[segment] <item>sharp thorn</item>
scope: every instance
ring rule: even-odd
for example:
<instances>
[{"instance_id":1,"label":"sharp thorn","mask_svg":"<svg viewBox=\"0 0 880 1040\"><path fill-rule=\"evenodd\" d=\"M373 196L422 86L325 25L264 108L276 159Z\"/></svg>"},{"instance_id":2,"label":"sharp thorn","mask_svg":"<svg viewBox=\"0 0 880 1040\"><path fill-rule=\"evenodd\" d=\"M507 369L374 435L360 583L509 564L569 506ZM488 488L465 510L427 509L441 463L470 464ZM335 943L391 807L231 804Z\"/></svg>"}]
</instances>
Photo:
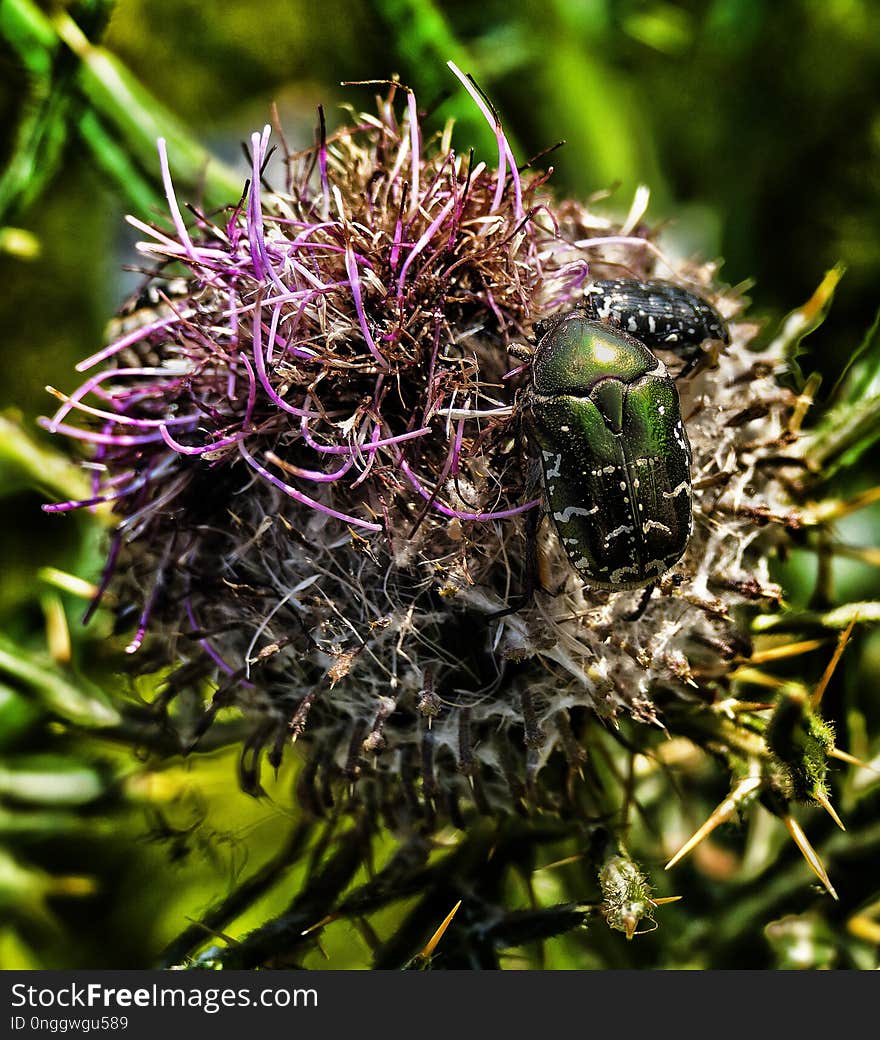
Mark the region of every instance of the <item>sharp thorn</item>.
<instances>
[{"instance_id":1,"label":"sharp thorn","mask_svg":"<svg viewBox=\"0 0 880 1040\"><path fill-rule=\"evenodd\" d=\"M718 805L709 817L668 862L664 869L668 870L690 852L720 825L732 817L743 798L759 787L762 782L761 777L747 777L736 786L728 797Z\"/></svg>"},{"instance_id":2,"label":"sharp thorn","mask_svg":"<svg viewBox=\"0 0 880 1040\"><path fill-rule=\"evenodd\" d=\"M330 913L312 925L303 930L300 934L304 936L309 934L322 928L329 923L335 920L337 915Z\"/></svg>"},{"instance_id":3,"label":"sharp thorn","mask_svg":"<svg viewBox=\"0 0 880 1040\"><path fill-rule=\"evenodd\" d=\"M583 851L575 854L553 861L536 868L536 871L549 870L555 869L568 864L580 861L584 856Z\"/></svg>"},{"instance_id":4,"label":"sharp thorn","mask_svg":"<svg viewBox=\"0 0 880 1040\"><path fill-rule=\"evenodd\" d=\"M450 911L419 954L418 958L422 960L428 960L432 955L438 944L451 923L461 905L462 900L459 900Z\"/></svg>"},{"instance_id":5,"label":"sharp thorn","mask_svg":"<svg viewBox=\"0 0 880 1040\"><path fill-rule=\"evenodd\" d=\"M858 767L867 769L872 772L880 774L880 770L868 763L846 752L836 748L832 748L828 753L828 756Z\"/></svg>"},{"instance_id":6,"label":"sharp thorn","mask_svg":"<svg viewBox=\"0 0 880 1040\"><path fill-rule=\"evenodd\" d=\"M811 697L811 707L815 710L820 704L828 684L833 675L858 619L854 617L839 637L837 646L832 657Z\"/></svg>"},{"instance_id":7,"label":"sharp thorn","mask_svg":"<svg viewBox=\"0 0 880 1040\"><path fill-rule=\"evenodd\" d=\"M807 653L820 648L825 644L826 640L822 639L812 639L773 647L765 650L753 652L747 660L752 666Z\"/></svg>"},{"instance_id":8,"label":"sharp thorn","mask_svg":"<svg viewBox=\"0 0 880 1040\"><path fill-rule=\"evenodd\" d=\"M841 830L845 831L846 829L843 823L826 794L823 791L815 795L816 800L834 821Z\"/></svg>"},{"instance_id":9,"label":"sharp thorn","mask_svg":"<svg viewBox=\"0 0 880 1040\"><path fill-rule=\"evenodd\" d=\"M813 848L799 824L791 815L783 817L783 821L797 847L810 867L835 901L840 900L830 881L828 875L820 858Z\"/></svg>"}]
</instances>

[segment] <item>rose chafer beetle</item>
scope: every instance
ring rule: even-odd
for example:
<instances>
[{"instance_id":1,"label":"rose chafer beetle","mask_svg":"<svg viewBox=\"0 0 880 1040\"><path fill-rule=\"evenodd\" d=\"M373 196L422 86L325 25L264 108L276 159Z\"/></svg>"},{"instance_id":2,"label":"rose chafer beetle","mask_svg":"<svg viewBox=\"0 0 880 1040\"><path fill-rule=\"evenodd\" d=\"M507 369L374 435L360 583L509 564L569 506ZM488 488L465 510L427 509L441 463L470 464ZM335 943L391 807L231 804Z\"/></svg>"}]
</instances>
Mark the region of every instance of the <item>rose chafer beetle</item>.
<instances>
[{"instance_id":1,"label":"rose chafer beetle","mask_svg":"<svg viewBox=\"0 0 880 1040\"><path fill-rule=\"evenodd\" d=\"M690 465L691 451L682 420L677 389L664 364L640 341L627 333L594 320L584 310L575 310L545 324L532 361L532 384L526 400L533 436L541 455L547 503L562 544L572 564L590 585L616 590L651 586L682 557L689 541L692 521Z\"/></svg>"}]
</instances>

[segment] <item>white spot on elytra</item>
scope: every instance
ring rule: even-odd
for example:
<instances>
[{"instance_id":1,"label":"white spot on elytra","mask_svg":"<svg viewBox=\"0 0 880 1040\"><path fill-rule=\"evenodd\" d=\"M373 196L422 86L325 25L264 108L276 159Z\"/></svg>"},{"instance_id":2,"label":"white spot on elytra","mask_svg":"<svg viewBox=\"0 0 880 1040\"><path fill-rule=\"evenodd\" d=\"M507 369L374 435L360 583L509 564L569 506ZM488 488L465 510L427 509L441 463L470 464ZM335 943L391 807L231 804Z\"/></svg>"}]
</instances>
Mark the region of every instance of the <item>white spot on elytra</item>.
<instances>
[{"instance_id":1,"label":"white spot on elytra","mask_svg":"<svg viewBox=\"0 0 880 1040\"><path fill-rule=\"evenodd\" d=\"M542 451L542 455L546 464L545 475L548 481L561 475L562 455L549 451Z\"/></svg>"},{"instance_id":2,"label":"white spot on elytra","mask_svg":"<svg viewBox=\"0 0 880 1040\"><path fill-rule=\"evenodd\" d=\"M569 523L571 516L582 516L587 517L592 516L599 512L599 506L594 506L588 509L583 507L575 506L567 506L564 509L554 513L554 519L560 523Z\"/></svg>"},{"instance_id":3,"label":"white spot on elytra","mask_svg":"<svg viewBox=\"0 0 880 1040\"><path fill-rule=\"evenodd\" d=\"M670 492L662 492L662 497L666 499L672 499L683 493L689 493L690 489L690 485L687 481L683 481Z\"/></svg>"}]
</instances>

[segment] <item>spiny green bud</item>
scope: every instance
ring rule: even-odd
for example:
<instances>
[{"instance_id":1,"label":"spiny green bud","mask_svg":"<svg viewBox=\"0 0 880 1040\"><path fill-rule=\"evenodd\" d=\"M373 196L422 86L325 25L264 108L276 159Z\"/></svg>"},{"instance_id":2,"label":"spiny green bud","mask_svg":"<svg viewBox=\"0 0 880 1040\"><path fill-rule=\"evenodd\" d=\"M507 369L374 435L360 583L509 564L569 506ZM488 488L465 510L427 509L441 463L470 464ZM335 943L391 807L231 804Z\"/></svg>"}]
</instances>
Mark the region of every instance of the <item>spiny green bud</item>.
<instances>
[{"instance_id":1,"label":"spiny green bud","mask_svg":"<svg viewBox=\"0 0 880 1040\"><path fill-rule=\"evenodd\" d=\"M767 745L782 768L784 786L790 788L790 797L799 802L822 800L827 797L826 779L828 754L834 747L834 728L812 710L808 695L799 687L788 687L781 691L777 705L768 724L765 736Z\"/></svg>"},{"instance_id":2,"label":"spiny green bud","mask_svg":"<svg viewBox=\"0 0 880 1040\"><path fill-rule=\"evenodd\" d=\"M624 932L629 941L635 935L638 924L644 918L651 922L652 930L656 927L653 915L655 904L652 899L650 885L636 863L626 855L618 853L607 858L599 870L599 881L603 896L601 911L609 927Z\"/></svg>"}]
</instances>

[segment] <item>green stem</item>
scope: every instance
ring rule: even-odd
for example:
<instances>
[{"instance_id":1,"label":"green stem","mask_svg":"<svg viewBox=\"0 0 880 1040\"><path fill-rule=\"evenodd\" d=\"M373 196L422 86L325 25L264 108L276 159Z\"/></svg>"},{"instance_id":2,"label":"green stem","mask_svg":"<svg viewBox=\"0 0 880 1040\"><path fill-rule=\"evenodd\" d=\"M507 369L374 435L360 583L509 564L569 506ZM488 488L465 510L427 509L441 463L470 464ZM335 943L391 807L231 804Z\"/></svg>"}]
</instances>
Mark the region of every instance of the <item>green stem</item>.
<instances>
[{"instance_id":1,"label":"green stem","mask_svg":"<svg viewBox=\"0 0 880 1040\"><path fill-rule=\"evenodd\" d=\"M495 156L497 149L494 135L481 115L447 68L446 62L452 60L466 74L471 73L482 89L488 87L473 57L456 36L440 7L430 0L378 0L377 8L410 69L418 72L421 100L431 102L446 95L453 94L443 110L451 110L456 121L455 140L464 148L472 145L484 156ZM511 134L504 132L519 163L525 160Z\"/></svg>"},{"instance_id":2,"label":"green stem","mask_svg":"<svg viewBox=\"0 0 880 1040\"><path fill-rule=\"evenodd\" d=\"M292 830L278 851L261 867L229 894L210 907L200 919L191 923L182 933L165 948L160 959L160 967L170 968L182 962L190 953L227 926L274 886L281 876L298 861L301 853L312 831L311 820L300 824Z\"/></svg>"},{"instance_id":3,"label":"green stem","mask_svg":"<svg viewBox=\"0 0 880 1040\"><path fill-rule=\"evenodd\" d=\"M51 667L5 637L0 636L0 671L22 683L34 692L45 707L53 713L72 723L88 728L112 726L119 722L119 715L102 692L95 688L88 690L82 685L75 685Z\"/></svg>"},{"instance_id":4,"label":"green stem","mask_svg":"<svg viewBox=\"0 0 880 1040\"><path fill-rule=\"evenodd\" d=\"M817 480L827 481L829 477L839 470L853 465L880 439L880 394L867 399L842 405L830 411L819 427L804 437L798 446L798 453L807 463Z\"/></svg>"},{"instance_id":5,"label":"green stem","mask_svg":"<svg viewBox=\"0 0 880 1040\"><path fill-rule=\"evenodd\" d=\"M79 130L82 137L88 143L97 164L110 179L118 184L124 184L128 202L139 213L149 213L161 205L161 200L157 191L133 161L124 146L114 139L104 126L93 109L88 109L82 115L79 122Z\"/></svg>"},{"instance_id":6,"label":"green stem","mask_svg":"<svg viewBox=\"0 0 880 1040\"><path fill-rule=\"evenodd\" d=\"M825 629L842 630L852 622L873 622L880 621L880 601L863 601L844 604L825 612L811 611L794 611L780 615L759 615L752 621L752 630L756 633L772 632L777 633L788 632L807 633L815 629Z\"/></svg>"},{"instance_id":7,"label":"green stem","mask_svg":"<svg viewBox=\"0 0 880 1040\"><path fill-rule=\"evenodd\" d=\"M88 478L70 459L60 453L44 447L27 435L12 414L0 415L0 467L8 466L20 472L29 487L36 488L50 496L65 499L82 499L89 497L90 489Z\"/></svg>"},{"instance_id":8,"label":"green stem","mask_svg":"<svg viewBox=\"0 0 880 1040\"><path fill-rule=\"evenodd\" d=\"M61 44L66 45L80 61L74 80L76 88L118 138L121 144L144 169L158 169L155 140L161 136L167 140L169 157L175 178L190 188L202 185L204 206L217 209L238 200L244 178L222 163L194 138L185 125L160 103L112 53L91 43L68 14L61 9L47 17L31 0L5 0L0 7L0 30L28 67L41 69L50 63ZM118 185L127 195L131 187L124 179ZM86 143L93 147L101 144L86 138ZM115 166L108 159L104 164L113 171ZM139 205L142 198L138 195L132 201ZM39 59L34 55L41 51L45 56Z\"/></svg>"}]
</instances>

